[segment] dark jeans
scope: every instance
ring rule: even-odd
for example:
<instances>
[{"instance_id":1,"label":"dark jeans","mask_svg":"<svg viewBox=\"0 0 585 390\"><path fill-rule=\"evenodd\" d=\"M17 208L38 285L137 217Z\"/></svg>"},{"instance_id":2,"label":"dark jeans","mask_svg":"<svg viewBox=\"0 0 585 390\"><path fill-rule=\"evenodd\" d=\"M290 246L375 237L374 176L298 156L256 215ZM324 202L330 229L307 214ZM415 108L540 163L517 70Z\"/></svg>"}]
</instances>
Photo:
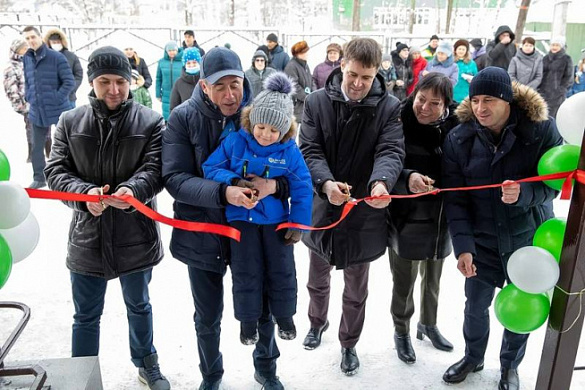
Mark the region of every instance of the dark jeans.
<instances>
[{"instance_id":1,"label":"dark jeans","mask_svg":"<svg viewBox=\"0 0 585 390\"><path fill-rule=\"evenodd\" d=\"M391 248L389 251L390 265L393 279L393 287L391 305L391 312L396 332L402 334L408 334L410 329L410 320L415 310L413 297L414 287L419 271L421 276L420 319L420 323L424 325L436 325L438 302L440 287L440 281L444 259L436 260L413 261L401 258Z\"/></svg>"},{"instance_id":2,"label":"dark jeans","mask_svg":"<svg viewBox=\"0 0 585 390\"><path fill-rule=\"evenodd\" d=\"M46 164L44 152L44 149L47 138L48 133L50 138L50 127L41 127L33 124L33 132L32 155L33 177L33 181L45 182L45 177L43 171Z\"/></svg>"},{"instance_id":3,"label":"dark jeans","mask_svg":"<svg viewBox=\"0 0 585 390\"><path fill-rule=\"evenodd\" d=\"M493 299L495 290L494 286L480 280L476 277L471 278L467 278L465 282L465 292L466 298L464 324L463 329L466 346L465 355L467 360L472 363L477 364L483 362L490 331L489 308ZM517 368L521 362L524 356L527 342L529 334L517 334L507 330L504 330L500 354L500 363L503 368Z\"/></svg>"},{"instance_id":4,"label":"dark jeans","mask_svg":"<svg viewBox=\"0 0 585 390\"><path fill-rule=\"evenodd\" d=\"M224 373L222 355L219 349L220 341L221 323L223 308L223 274L203 270L193 267L189 267L189 275L195 310L194 319L197 338L201 374L204 380L214 382L220 379ZM276 373L276 361L280 354L274 338L274 324L270 315L267 294L263 295L263 311L258 323L259 340L256 345L253 355L255 369L267 378L274 377Z\"/></svg>"},{"instance_id":5,"label":"dark jeans","mask_svg":"<svg viewBox=\"0 0 585 390\"><path fill-rule=\"evenodd\" d=\"M347 348L354 348L360 337L365 318L365 309L368 292L369 262L350 266L344 269L344 290L342 300L342 314L338 336L342 347ZM312 328L320 328L326 323L327 319L330 294L330 273L332 266L326 261L311 251L310 258L309 278L307 286L310 298L308 314Z\"/></svg>"},{"instance_id":6,"label":"dark jeans","mask_svg":"<svg viewBox=\"0 0 585 390\"><path fill-rule=\"evenodd\" d=\"M89 276L71 272L72 291L75 310L72 337L72 357L89 356L97 356L99 352L100 320L103 311L107 280L99 277ZM143 358L156 352L153 342L152 310L149 300L148 285L151 279L152 270L150 269L119 277L123 295L127 310L130 347L132 361L136 367L143 367Z\"/></svg>"}]
</instances>

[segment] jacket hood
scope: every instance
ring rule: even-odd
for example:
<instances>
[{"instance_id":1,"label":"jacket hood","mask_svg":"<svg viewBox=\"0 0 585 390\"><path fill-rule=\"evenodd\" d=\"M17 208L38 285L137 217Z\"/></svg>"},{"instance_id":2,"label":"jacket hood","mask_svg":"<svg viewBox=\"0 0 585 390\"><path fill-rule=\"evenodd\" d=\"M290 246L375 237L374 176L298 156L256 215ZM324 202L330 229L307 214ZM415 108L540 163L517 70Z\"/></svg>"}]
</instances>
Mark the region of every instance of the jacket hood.
<instances>
[{"instance_id":1,"label":"jacket hood","mask_svg":"<svg viewBox=\"0 0 585 390\"><path fill-rule=\"evenodd\" d=\"M49 37L52 35L57 34L59 35L64 49L69 49L68 45L68 41L66 35L60 29L56 28L47 31L43 39L43 40L47 46L51 46L49 44Z\"/></svg>"},{"instance_id":2,"label":"jacket hood","mask_svg":"<svg viewBox=\"0 0 585 390\"><path fill-rule=\"evenodd\" d=\"M447 58L444 62L439 62L436 53L431 61L433 67L434 66L442 66L446 68L449 68L454 62L454 58L452 54L449 56Z\"/></svg>"},{"instance_id":3,"label":"jacket hood","mask_svg":"<svg viewBox=\"0 0 585 390\"><path fill-rule=\"evenodd\" d=\"M173 60L173 61L177 61L182 62L183 48L179 47L176 55ZM171 60L166 50L164 50L164 59L169 61Z\"/></svg>"},{"instance_id":4,"label":"jacket hood","mask_svg":"<svg viewBox=\"0 0 585 390\"><path fill-rule=\"evenodd\" d=\"M276 46L270 51L273 55L284 51L285 50L281 46L277 44L277 46Z\"/></svg>"},{"instance_id":5,"label":"jacket hood","mask_svg":"<svg viewBox=\"0 0 585 390\"><path fill-rule=\"evenodd\" d=\"M548 107L545 101L537 91L529 87L516 82L512 82L513 98L512 104L525 113L529 120L536 122L546 121L548 118ZM461 123L477 120L472 110L470 100L468 96L461 102L456 111L456 115Z\"/></svg>"},{"instance_id":6,"label":"jacket hood","mask_svg":"<svg viewBox=\"0 0 585 390\"><path fill-rule=\"evenodd\" d=\"M511 30L509 26L505 25L499 26L495 34L494 35L496 44L497 43L499 43L499 35L500 35L505 32L508 32L512 41L515 39L515 35L513 31Z\"/></svg>"},{"instance_id":7,"label":"jacket hood","mask_svg":"<svg viewBox=\"0 0 585 390\"><path fill-rule=\"evenodd\" d=\"M378 103L387 93L383 76L378 73L376 73L375 79L369 92L361 101L360 105L367 106L376 106ZM342 72L340 67L333 70L326 81L325 88L327 94L331 99L346 102L341 88L342 78Z\"/></svg>"}]
</instances>

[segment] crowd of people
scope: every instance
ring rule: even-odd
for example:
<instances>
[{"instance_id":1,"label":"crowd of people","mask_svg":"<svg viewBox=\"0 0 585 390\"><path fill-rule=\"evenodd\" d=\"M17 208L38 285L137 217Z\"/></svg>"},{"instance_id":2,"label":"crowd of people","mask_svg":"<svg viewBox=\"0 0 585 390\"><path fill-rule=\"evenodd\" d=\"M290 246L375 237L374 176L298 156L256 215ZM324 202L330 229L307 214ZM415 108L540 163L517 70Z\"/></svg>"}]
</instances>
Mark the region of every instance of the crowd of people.
<instances>
[{"instance_id":1,"label":"crowd of people","mask_svg":"<svg viewBox=\"0 0 585 390\"><path fill-rule=\"evenodd\" d=\"M375 39L355 38L343 45L329 43L324 61L311 71L307 63L308 43L303 40L292 45L290 58L273 33L252 55L250 67L245 70L238 55L227 47L200 48L191 29L185 32L183 44L167 43L154 80L155 96L162 104L162 115L153 111L149 89L154 83L145 62L133 48L99 47L88 59L89 104L77 107L75 93L83 78L78 58L67 49L66 35L53 29L44 37L31 25L13 43L3 85L15 111L24 117L34 180L30 187L96 195L116 195L97 202L66 202L74 210L66 262L70 271L74 307L72 356L98 356L100 327L107 281L118 278L128 312L131 357L141 381L156 390L171 389L170 381L162 375L153 341L152 309L147 291L154 267L163 259L163 246L157 226L118 197L129 195L156 209L156 195L165 188L173 198L176 219L229 225L241 231L241 241L174 228L170 244L171 255L188 266L203 390L219 390L224 372L220 342L224 291L223 278L229 266L232 274L235 318L240 322L240 342L253 347L254 379L266 389L285 389L276 372L280 353L275 339L296 339L297 285L293 245L301 241L309 248L308 313L310 327L302 343L306 350L316 350L329 326L330 273L335 269L343 271L342 315L338 331L341 373L350 377L359 371L360 362L356 348L364 325L370 264L388 252L393 282L391 309L397 358L410 365L418 361L410 339L410 322L415 310L413 291L420 273L421 298L416 338L428 338L437 350L452 351L454 346L441 334L437 324L441 275L445 259L453 253L465 282L464 357L444 371L445 383L461 383L469 374L482 370L490 331L488 311L496 289L507 283L506 263L515 250L531 244L536 227L553 216L551 203L558 192L539 182L518 184L514 180L536 175L539 158L552 147L563 144L553 118L566 96L584 91L584 59L574 69L561 38L552 38L549 53L541 57L532 37L524 37L518 49L513 31L502 25L487 45L478 39L449 42L433 35L424 49L398 42L393 52L384 54ZM499 390L519 390L518 367L524 356L528 336L504 330L500 356ZM456 187L502 183L502 188L390 201L389 194L422 194L441 187ZM369 197L332 230L303 231L302 225L324 226L337 222L348 199ZM275 230L282 221L298 225L284 230Z\"/></svg>"}]
</instances>

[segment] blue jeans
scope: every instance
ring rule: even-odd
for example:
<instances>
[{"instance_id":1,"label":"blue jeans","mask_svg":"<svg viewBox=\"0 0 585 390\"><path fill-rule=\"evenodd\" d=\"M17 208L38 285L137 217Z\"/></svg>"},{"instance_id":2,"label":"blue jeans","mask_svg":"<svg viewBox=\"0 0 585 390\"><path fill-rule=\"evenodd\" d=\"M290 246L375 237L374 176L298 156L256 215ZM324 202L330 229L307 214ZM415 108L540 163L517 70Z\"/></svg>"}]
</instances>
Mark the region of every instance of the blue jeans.
<instances>
[{"instance_id":1,"label":"blue jeans","mask_svg":"<svg viewBox=\"0 0 585 390\"><path fill-rule=\"evenodd\" d=\"M89 356L97 356L99 352L100 320L103 310L107 279L71 272L72 291L75 310L72 334L72 357ZM151 269L118 277L122 287L123 297L126 305L129 330L130 349L132 361L136 367L143 367L143 358L156 352L153 343L152 309L149 300L148 285L153 274Z\"/></svg>"},{"instance_id":2,"label":"blue jeans","mask_svg":"<svg viewBox=\"0 0 585 390\"><path fill-rule=\"evenodd\" d=\"M45 143L48 138L47 135L50 137L50 127L43 127L33 124L33 137L31 158L33 170L33 181L45 182L44 169L46 164L44 152Z\"/></svg>"}]
</instances>

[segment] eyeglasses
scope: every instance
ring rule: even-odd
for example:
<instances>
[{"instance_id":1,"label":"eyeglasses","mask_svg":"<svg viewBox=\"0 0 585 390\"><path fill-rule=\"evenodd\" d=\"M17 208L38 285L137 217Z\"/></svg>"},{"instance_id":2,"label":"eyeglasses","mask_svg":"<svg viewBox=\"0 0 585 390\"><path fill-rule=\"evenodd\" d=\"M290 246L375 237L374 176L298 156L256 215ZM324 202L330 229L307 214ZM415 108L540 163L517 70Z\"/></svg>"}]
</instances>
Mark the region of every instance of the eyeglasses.
<instances>
[{"instance_id":1,"label":"eyeglasses","mask_svg":"<svg viewBox=\"0 0 585 390\"><path fill-rule=\"evenodd\" d=\"M256 60L255 58L255 62L265 62L265 60L261 58L257 58Z\"/></svg>"},{"instance_id":2,"label":"eyeglasses","mask_svg":"<svg viewBox=\"0 0 585 390\"><path fill-rule=\"evenodd\" d=\"M126 51L131 51L134 49L130 47L123 49Z\"/></svg>"}]
</instances>

